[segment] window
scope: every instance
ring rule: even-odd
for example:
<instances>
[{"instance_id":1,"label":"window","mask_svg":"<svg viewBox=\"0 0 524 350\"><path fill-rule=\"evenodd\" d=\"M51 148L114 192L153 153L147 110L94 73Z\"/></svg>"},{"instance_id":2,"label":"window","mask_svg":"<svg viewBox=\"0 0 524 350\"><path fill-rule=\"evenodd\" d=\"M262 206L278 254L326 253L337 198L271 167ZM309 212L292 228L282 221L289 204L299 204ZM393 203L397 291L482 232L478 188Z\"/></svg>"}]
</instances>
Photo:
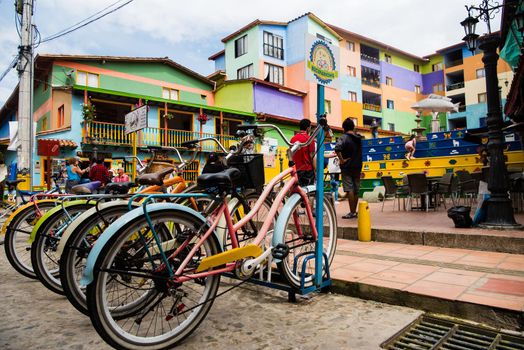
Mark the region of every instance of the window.
<instances>
[{"instance_id":1,"label":"window","mask_svg":"<svg viewBox=\"0 0 524 350\"><path fill-rule=\"evenodd\" d=\"M356 77L356 68L352 66L347 66L348 70L348 75L354 77Z\"/></svg>"},{"instance_id":2,"label":"window","mask_svg":"<svg viewBox=\"0 0 524 350\"><path fill-rule=\"evenodd\" d=\"M283 68L278 66L266 63L264 65L264 80L268 82L276 83L282 85L284 85L284 75Z\"/></svg>"},{"instance_id":3,"label":"window","mask_svg":"<svg viewBox=\"0 0 524 350\"><path fill-rule=\"evenodd\" d=\"M47 131L48 129L48 119L47 117L43 117L42 119L41 126L41 131Z\"/></svg>"},{"instance_id":4,"label":"window","mask_svg":"<svg viewBox=\"0 0 524 350\"><path fill-rule=\"evenodd\" d=\"M325 100L325 113L330 114L331 114L331 101L329 100Z\"/></svg>"},{"instance_id":5,"label":"window","mask_svg":"<svg viewBox=\"0 0 524 350\"><path fill-rule=\"evenodd\" d=\"M357 102L357 93L352 91L349 91L349 100L352 102Z\"/></svg>"},{"instance_id":6,"label":"window","mask_svg":"<svg viewBox=\"0 0 524 350\"><path fill-rule=\"evenodd\" d=\"M77 71L77 77L76 84L79 85L98 88L99 86L99 75L97 74L87 72L83 71Z\"/></svg>"},{"instance_id":7,"label":"window","mask_svg":"<svg viewBox=\"0 0 524 350\"><path fill-rule=\"evenodd\" d=\"M390 55L386 54L385 55L385 61L388 63L392 63L392 57Z\"/></svg>"},{"instance_id":8,"label":"window","mask_svg":"<svg viewBox=\"0 0 524 350\"><path fill-rule=\"evenodd\" d=\"M421 86L419 85L415 85L415 92L419 94L421 93Z\"/></svg>"},{"instance_id":9,"label":"window","mask_svg":"<svg viewBox=\"0 0 524 350\"><path fill-rule=\"evenodd\" d=\"M387 108L390 109L394 109L394 101L392 100L387 100Z\"/></svg>"},{"instance_id":10,"label":"window","mask_svg":"<svg viewBox=\"0 0 524 350\"><path fill-rule=\"evenodd\" d=\"M480 68L482 69L477 69L476 72L476 77L479 78L484 78L485 76L485 72L484 68Z\"/></svg>"},{"instance_id":11,"label":"window","mask_svg":"<svg viewBox=\"0 0 524 350\"><path fill-rule=\"evenodd\" d=\"M347 45L348 50L354 52L355 50L355 43L350 41L349 42L348 40Z\"/></svg>"},{"instance_id":12,"label":"window","mask_svg":"<svg viewBox=\"0 0 524 350\"><path fill-rule=\"evenodd\" d=\"M420 66L418 64L414 64L414 71L416 72L420 72Z\"/></svg>"},{"instance_id":13,"label":"window","mask_svg":"<svg viewBox=\"0 0 524 350\"><path fill-rule=\"evenodd\" d=\"M65 124L65 118L64 109L64 105L62 105L58 108L57 119L57 128L62 128Z\"/></svg>"},{"instance_id":14,"label":"window","mask_svg":"<svg viewBox=\"0 0 524 350\"><path fill-rule=\"evenodd\" d=\"M393 85L393 79L390 77L386 77L386 85L391 86Z\"/></svg>"},{"instance_id":15,"label":"window","mask_svg":"<svg viewBox=\"0 0 524 350\"><path fill-rule=\"evenodd\" d=\"M394 133L395 129L395 124L393 123L388 123L388 129L389 131L393 131Z\"/></svg>"},{"instance_id":16,"label":"window","mask_svg":"<svg viewBox=\"0 0 524 350\"><path fill-rule=\"evenodd\" d=\"M243 55L247 53L247 35L244 35L244 36L236 40L235 41L235 58Z\"/></svg>"},{"instance_id":17,"label":"window","mask_svg":"<svg viewBox=\"0 0 524 350\"><path fill-rule=\"evenodd\" d=\"M432 65L432 70L433 72L442 70L443 68L443 63L441 62L437 63Z\"/></svg>"},{"instance_id":18,"label":"window","mask_svg":"<svg viewBox=\"0 0 524 350\"><path fill-rule=\"evenodd\" d=\"M237 79L246 79L253 76L253 64L251 64L237 70Z\"/></svg>"},{"instance_id":19,"label":"window","mask_svg":"<svg viewBox=\"0 0 524 350\"><path fill-rule=\"evenodd\" d=\"M284 59L283 38L280 36L275 35L271 33L264 31L263 36L263 45L264 55L270 56L279 59Z\"/></svg>"},{"instance_id":20,"label":"window","mask_svg":"<svg viewBox=\"0 0 524 350\"><path fill-rule=\"evenodd\" d=\"M328 38L327 38L324 36L318 33L316 35L317 38L326 42L330 44L332 44L332 41Z\"/></svg>"},{"instance_id":21,"label":"window","mask_svg":"<svg viewBox=\"0 0 524 350\"><path fill-rule=\"evenodd\" d=\"M445 91L444 90L444 84L442 83L438 84L434 84L432 87L432 91L436 93L437 92Z\"/></svg>"},{"instance_id":22,"label":"window","mask_svg":"<svg viewBox=\"0 0 524 350\"><path fill-rule=\"evenodd\" d=\"M177 100L179 99L179 91L174 89L167 88L163 88L162 91L162 96L164 99Z\"/></svg>"},{"instance_id":23,"label":"window","mask_svg":"<svg viewBox=\"0 0 524 350\"><path fill-rule=\"evenodd\" d=\"M482 93L478 94L478 103L486 103L487 101L487 93Z\"/></svg>"}]
</instances>

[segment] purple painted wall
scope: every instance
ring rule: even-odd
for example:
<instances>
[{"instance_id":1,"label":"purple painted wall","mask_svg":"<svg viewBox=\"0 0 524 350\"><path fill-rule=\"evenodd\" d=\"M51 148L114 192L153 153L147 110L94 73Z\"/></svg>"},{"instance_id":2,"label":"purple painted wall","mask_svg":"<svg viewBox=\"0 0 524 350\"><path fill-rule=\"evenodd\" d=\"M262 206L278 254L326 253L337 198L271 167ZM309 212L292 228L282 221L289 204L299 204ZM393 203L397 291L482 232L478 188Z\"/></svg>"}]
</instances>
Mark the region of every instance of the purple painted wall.
<instances>
[{"instance_id":1,"label":"purple painted wall","mask_svg":"<svg viewBox=\"0 0 524 350\"><path fill-rule=\"evenodd\" d=\"M299 96L296 96L281 92L276 89L258 84L254 84L254 113L266 113L299 120L303 118L303 98Z\"/></svg>"},{"instance_id":2,"label":"purple painted wall","mask_svg":"<svg viewBox=\"0 0 524 350\"><path fill-rule=\"evenodd\" d=\"M422 86L422 79L421 74L404 68L381 61L381 83L384 84L386 83L386 77L391 77L393 80L393 86L402 89L412 92L416 91L415 90L415 85Z\"/></svg>"},{"instance_id":3,"label":"purple painted wall","mask_svg":"<svg viewBox=\"0 0 524 350\"><path fill-rule=\"evenodd\" d=\"M442 69L441 71L437 71L422 75L422 94L430 94L434 91L432 91L433 85L437 84L444 83L444 72Z\"/></svg>"}]
</instances>

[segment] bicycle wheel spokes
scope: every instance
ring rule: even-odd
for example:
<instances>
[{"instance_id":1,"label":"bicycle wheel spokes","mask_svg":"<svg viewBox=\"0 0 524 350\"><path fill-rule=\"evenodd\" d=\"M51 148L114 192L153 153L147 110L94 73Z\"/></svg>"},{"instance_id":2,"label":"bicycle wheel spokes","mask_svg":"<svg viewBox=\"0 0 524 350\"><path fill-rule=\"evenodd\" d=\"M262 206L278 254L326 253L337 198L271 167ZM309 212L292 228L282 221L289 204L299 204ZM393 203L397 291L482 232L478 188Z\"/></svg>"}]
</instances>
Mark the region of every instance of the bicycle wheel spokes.
<instances>
[{"instance_id":1,"label":"bicycle wheel spokes","mask_svg":"<svg viewBox=\"0 0 524 350\"><path fill-rule=\"evenodd\" d=\"M201 321L209 309L218 288L219 275L215 275L182 283L175 283L164 264L157 243L143 218L138 224L134 224L118 233L118 237L110 247L106 247L108 254L104 256L100 268L95 274L95 280L88 288L88 304L97 306L94 310L90 305L91 317L99 333L108 341L121 347L134 348L130 344L163 348L167 343L172 345L187 336ZM179 217L167 216L160 219L153 219L155 230L167 256L173 252L179 244L187 240L195 241L188 232L194 230L195 223L188 216L180 215ZM188 270L196 268L203 257L214 254L217 250L216 241L208 239L189 263ZM169 262L174 272L187 255L194 242Z\"/></svg>"}]
</instances>

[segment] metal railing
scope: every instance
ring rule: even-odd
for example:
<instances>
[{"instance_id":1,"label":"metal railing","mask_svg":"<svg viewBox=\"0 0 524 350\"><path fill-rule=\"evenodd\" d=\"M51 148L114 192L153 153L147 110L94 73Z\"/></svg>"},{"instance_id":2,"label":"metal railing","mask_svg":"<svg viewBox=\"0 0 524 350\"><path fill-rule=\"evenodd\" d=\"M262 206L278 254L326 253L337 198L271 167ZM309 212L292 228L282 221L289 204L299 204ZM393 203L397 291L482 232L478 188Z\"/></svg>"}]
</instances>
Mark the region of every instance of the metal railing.
<instances>
[{"instance_id":1,"label":"metal railing","mask_svg":"<svg viewBox=\"0 0 524 350\"><path fill-rule=\"evenodd\" d=\"M233 136L208 133L203 133L192 131L147 127L136 133L137 141L137 146L152 146L175 147L180 147L183 142L202 137L213 137L218 139L227 150L230 146L237 143L238 138ZM125 127L124 124L109 123L103 122L91 122L86 124L86 131L83 142L91 144L100 144L120 146L133 146L133 134L125 135L124 131ZM209 151L216 151L217 147L215 143L211 141L202 142L202 150Z\"/></svg>"},{"instance_id":2,"label":"metal railing","mask_svg":"<svg viewBox=\"0 0 524 350\"><path fill-rule=\"evenodd\" d=\"M377 64L379 64L379 59L380 58L371 56L361 53L361 59L367 61Z\"/></svg>"},{"instance_id":3,"label":"metal railing","mask_svg":"<svg viewBox=\"0 0 524 350\"><path fill-rule=\"evenodd\" d=\"M379 105L368 103L364 103L363 105L363 109L372 111L381 112L381 106Z\"/></svg>"},{"instance_id":4,"label":"metal railing","mask_svg":"<svg viewBox=\"0 0 524 350\"><path fill-rule=\"evenodd\" d=\"M446 86L446 90L449 91L458 89L463 88L464 88L465 84L464 82L461 82L452 84Z\"/></svg>"}]
</instances>

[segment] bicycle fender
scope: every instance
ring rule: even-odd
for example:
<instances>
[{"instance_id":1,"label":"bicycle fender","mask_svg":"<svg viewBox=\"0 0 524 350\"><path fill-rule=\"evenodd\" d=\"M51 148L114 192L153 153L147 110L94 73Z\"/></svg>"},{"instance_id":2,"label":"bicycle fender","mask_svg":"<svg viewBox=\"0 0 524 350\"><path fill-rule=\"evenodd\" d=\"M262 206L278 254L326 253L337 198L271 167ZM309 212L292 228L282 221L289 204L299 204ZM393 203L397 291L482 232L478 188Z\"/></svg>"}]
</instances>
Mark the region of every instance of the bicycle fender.
<instances>
[{"instance_id":1,"label":"bicycle fender","mask_svg":"<svg viewBox=\"0 0 524 350\"><path fill-rule=\"evenodd\" d=\"M69 238L77 229L83 222L84 220L93 215L97 215L97 211L103 210L107 208L118 206L124 206L127 208L128 204L128 200L117 200L99 204L98 208L94 207L86 211L77 217L67 228L62 235L58 245L57 250L58 256L61 256ZM138 203L133 203L133 205L137 206L141 205Z\"/></svg>"},{"instance_id":2,"label":"bicycle fender","mask_svg":"<svg viewBox=\"0 0 524 350\"><path fill-rule=\"evenodd\" d=\"M63 210L63 208L80 205L84 205L90 201L84 200L76 200L74 201L64 202L62 207L62 204L57 204L57 206L46 212L37 222L33 228L30 237L27 242L29 243L33 243L39 229L46 220L54 214ZM94 206L94 201L93 204Z\"/></svg>"},{"instance_id":3,"label":"bicycle fender","mask_svg":"<svg viewBox=\"0 0 524 350\"><path fill-rule=\"evenodd\" d=\"M122 216L113 222L102 234L96 242L88 256L80 284L87 286L94 280L94 266L101 253L106 243L123 227L127 225L132 221L144 214L143 208L139 207ZM172 203L154 203L147 205L147 212L150 213L163 210L176 210L185 212L190 214L203 222L206 222L206 218L195 210L183 205ZM218 242L220 241L215 230L213 233ZM223 248L219 245L220 253Z\"/></svg>"},{"instance_id":4,"label":"bicycle fender","mask_svg":"<svg viewBox=\"0 0 524 350\"><path fill-rule=\"evenodd\" d=\"M301 196L297 193L293 193L286 202L279 214L275 223L274 228L272 242L272 247L276 247L280 243L284 243L284 237L287 227L285 227L285 222L287 218L290 215L293 208L301 199ZM280 259L274 259L275 262L280 262Z\"/></svg>"},{"instance_id":5,"label":"bicycle fender","mask_svg":"<svg viewBox=\"0 0 524 350\"><path fill-rule=\"evenodd\" d=\"M7 231L7 229L10 223L15 217L17 215L22 211L29 207L33 206L36 204L33 202L29 202L17 208L7 219L2 226L1 230L0 231L0 235L4 235ZM50 202L55 202L55 200L37 200L37 203Z\"/></svg>"}]
</instances>

